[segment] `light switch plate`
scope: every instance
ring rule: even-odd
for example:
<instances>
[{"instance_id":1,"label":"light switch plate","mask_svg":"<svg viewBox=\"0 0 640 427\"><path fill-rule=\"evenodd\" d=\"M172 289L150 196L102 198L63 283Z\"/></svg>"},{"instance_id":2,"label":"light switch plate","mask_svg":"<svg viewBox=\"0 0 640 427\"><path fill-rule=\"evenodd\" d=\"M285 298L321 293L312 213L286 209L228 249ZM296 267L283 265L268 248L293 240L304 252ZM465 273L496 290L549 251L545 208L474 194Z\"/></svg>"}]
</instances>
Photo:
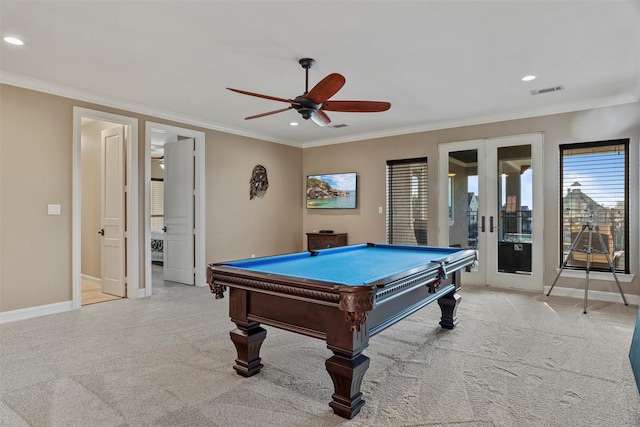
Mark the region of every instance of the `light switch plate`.
<instances>
[{"instance_id":1,"label":"light switch plate","mask_svg":"<svg viewBox=\"0 0 640 427\"><path fill-rule=\"evenodd\" d=\"M61 213L61 205L57 204L48 204L48 215L60 215Z\"/></svg>"}]
</instances>

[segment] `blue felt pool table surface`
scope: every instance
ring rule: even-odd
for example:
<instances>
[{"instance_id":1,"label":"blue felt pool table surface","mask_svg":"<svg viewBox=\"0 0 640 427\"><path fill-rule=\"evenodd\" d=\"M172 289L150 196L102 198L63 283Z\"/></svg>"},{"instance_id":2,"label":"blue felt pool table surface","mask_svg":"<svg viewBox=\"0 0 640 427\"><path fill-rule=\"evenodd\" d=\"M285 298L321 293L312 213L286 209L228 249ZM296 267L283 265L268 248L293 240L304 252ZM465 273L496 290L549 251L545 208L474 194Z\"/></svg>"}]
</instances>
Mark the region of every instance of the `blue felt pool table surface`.
<instances>
[{"instance_id":1,"label":"blue felt pool table surface","mask_svg":"<svg viewBox=\"0 0 640 427\"><path fill-rule=\"evenodd\" d=\"M223 263L225 265L262 273L281 275L306 279L337 283L350 286L366 285L407 271L414 268L432 265L434 269L439 267L439 262L462 250L458 248L392 245L378 244L373 245L363 244L321 250Z\"/></svg>"}]
</instances>

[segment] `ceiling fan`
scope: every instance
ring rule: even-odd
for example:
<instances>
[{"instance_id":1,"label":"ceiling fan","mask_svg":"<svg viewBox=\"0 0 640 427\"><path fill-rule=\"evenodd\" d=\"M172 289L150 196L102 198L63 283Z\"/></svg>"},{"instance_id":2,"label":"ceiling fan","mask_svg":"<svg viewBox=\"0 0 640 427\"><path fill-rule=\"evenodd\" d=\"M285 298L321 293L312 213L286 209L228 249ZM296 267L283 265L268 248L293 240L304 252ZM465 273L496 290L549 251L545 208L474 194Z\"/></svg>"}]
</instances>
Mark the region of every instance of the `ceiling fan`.
<instances>
[{"instance_id":1,"label":"ceiling fan","mask_svg":"<svg viewBox=\"0 0 640 427\"><path fill-rule=\"evenodd\" d=\"M288 103L289 107L251 116L244 118L248 120L258 118L294 109L298 111L304 119L310 119L320 126L327 126L331 121L325 111L348 112L379 112L388 110L391 106L390 102L347 100L328 100L342 88L345 83L345 78L341 74L335 73L330 74L319 82L309 91L309 70L316 60L309 58L301 58L298 63L306 70L305 93L293 99L280 98L232 88L226 89L239 93L266 99Z\"/></svg>"}]
</instances>

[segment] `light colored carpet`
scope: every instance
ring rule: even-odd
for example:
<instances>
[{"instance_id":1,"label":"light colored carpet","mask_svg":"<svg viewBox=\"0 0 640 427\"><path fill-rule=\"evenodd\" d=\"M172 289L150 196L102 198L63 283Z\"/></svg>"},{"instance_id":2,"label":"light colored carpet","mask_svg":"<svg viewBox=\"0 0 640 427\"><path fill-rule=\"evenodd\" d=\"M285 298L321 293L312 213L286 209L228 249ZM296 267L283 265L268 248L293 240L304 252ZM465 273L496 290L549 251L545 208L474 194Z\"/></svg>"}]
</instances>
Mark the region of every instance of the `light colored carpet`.
<instances>
[{"instance_id":1,"label":"light colored carpet","mask_svg":"<svg viewBox=\"0 0 640 427\"><path fill-rule=\"evenodd\" d=\"M635 385L628 356L637 307L590 301L588 314L582 314L582 300L478 287L463 287L458 328L447 332L438 326L440 311L435 303L371 339L366 355L372 360L361 387L367 404L351 422L334 415L328 404L334 388L323 361L332 355L323 342L270 327L260 355L265 366L259 375L246 379L238 376L232 368L236 354L228 332L234 327L227 315L228 299L215 300L208 289L171 284L156 287L152 297L135 300L121 300L88 306L76 311L0 325L0 425L9 426L427 426L487 427L492 426L640 426L640 397Z\"/></svg>"}]
</instances>

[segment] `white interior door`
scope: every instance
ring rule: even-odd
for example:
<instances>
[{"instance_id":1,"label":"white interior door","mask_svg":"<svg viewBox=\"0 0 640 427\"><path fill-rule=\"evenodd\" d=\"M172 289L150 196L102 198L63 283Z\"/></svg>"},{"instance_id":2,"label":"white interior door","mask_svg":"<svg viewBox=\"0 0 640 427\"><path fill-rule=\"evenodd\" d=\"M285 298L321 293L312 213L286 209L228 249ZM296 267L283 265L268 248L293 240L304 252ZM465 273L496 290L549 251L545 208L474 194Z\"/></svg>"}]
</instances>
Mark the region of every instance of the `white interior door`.
<instances>
[{"instance_id":1,"label":"white interior door","mask_svg":"<svg viewBox=\"0 0 640 427\"><path fill-rule=\"evenodd\" d=\"M473 248L478 251L478 265L474 271L464 275L465 282L470 283L539 291L543 290L543 174L543 134L528 134L515 136L441 144L439 148L439 161L440 203L450 208L441 210L439 218L441 244L456 245Z\"/></svg>"},{"instance_id":2,"label":"white interior door","mask_svg":"<svg viewBox=\"0 0 640 427\"><path fill-rule=\"evenodd\" d=\"M194 272L194 164L195 143L194 138L164 144L164 153L165 172L164 179L164 218L165 222L164 245L164 280L172 281L191 285L195 285Z\"/></svg>"},{"instance_id":3,"label":"white interior door","mask_svg":"<svg viewBox=\"0 0 640 427\"><path fill-rule=\"evenodd\" d=\"M124 191L125 175L124 167L125 139L125 129L123 125L114 128L102 131L101 138L101 211L103 228L99 231L102 236L101 267L101 278L102 292L126 298L125 271L125 195Z\"/></svg>"}]
</instances>

